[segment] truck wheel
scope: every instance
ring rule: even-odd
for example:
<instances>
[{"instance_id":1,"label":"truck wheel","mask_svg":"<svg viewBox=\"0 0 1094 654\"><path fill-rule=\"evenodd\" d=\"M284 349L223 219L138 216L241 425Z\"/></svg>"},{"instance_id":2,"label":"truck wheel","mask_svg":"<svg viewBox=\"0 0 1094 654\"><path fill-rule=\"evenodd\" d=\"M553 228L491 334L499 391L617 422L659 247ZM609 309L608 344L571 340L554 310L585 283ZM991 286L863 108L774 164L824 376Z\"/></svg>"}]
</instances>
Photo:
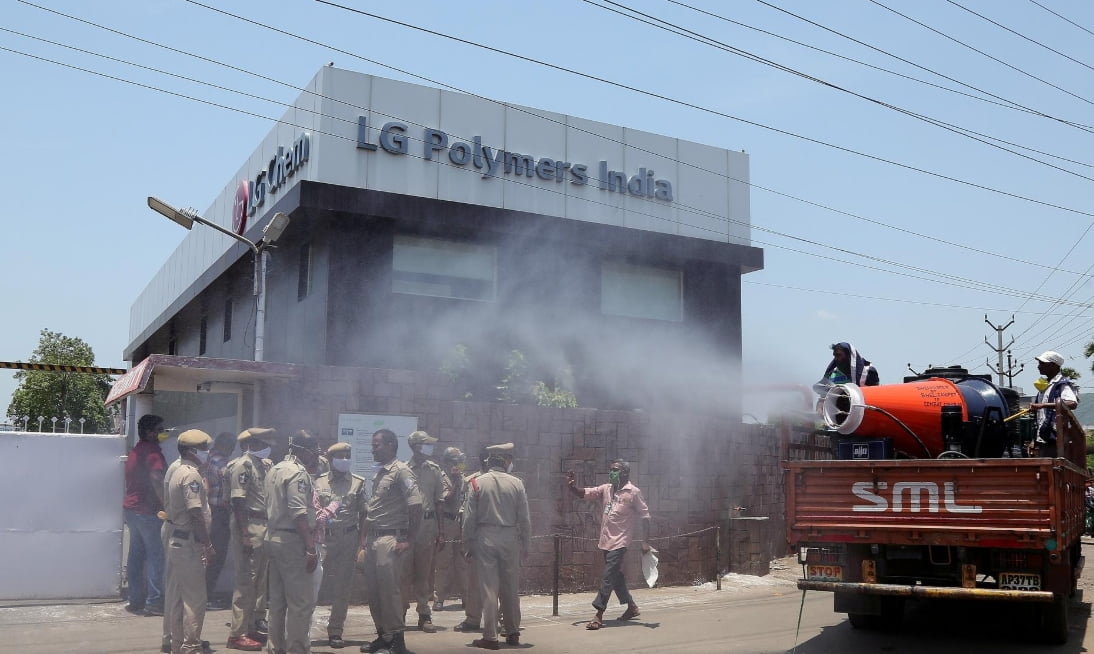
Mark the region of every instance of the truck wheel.
<instances>
[{"instance_id":1,"label":"truck wheel","mask_svg":"<svg viewBox=\"0 0 1094 654\"><path fill-rule=\"evenodd\" d=\"M1066 597L1058 597L1050 603L1040 605L1038 611L1040 619L1036 622L1040 625L1040 640L1047 644L1061 645L1067 642L1069 634L1069 603Z\"/></svg>"},{"instance_id":2,"label":"truck wheel","mask_svg":"<svg viewBox=\"0 0 1094 654\"><path fill-rule=\"evenodd\" d=\"M905 599L900 597L881 597L881 616L875 616L877 626L886 631L899 631L903 620Z\"/></svg>"}]
</instances>

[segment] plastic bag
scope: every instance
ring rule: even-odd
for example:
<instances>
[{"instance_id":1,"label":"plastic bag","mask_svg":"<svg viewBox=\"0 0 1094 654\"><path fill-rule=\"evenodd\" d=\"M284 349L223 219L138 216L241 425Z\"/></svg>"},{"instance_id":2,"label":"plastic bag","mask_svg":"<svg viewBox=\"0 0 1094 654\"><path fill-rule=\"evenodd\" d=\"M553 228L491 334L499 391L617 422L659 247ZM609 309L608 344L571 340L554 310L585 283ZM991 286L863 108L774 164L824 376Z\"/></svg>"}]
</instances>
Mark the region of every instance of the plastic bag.
<instances>
[{"instance_id":1,"label":"plastic bag","mask_svg":"<svg viewBox=\"0 0 1094 654\"><path fill-rule=\"evenodd\" d=\"M644 553L641 558L641 566L643 575L648 587L653 588L658 578L658 563L657 550L651 548L648 552Z\"/></svg>"}]
</instances>

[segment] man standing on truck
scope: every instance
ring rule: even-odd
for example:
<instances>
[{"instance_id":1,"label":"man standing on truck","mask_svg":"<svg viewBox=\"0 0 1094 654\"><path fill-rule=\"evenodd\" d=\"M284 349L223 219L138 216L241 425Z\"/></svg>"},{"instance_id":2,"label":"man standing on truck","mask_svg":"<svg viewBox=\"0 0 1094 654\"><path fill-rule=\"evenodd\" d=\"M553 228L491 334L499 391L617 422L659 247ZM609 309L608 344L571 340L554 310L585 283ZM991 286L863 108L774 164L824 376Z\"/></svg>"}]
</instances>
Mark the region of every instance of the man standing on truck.
<instances>
[{"instance_id":1,"label":"man standing on truck","mask_svg":"<svg viewBox=\"0 0 1094 654\"><path fill-rule=\"evenodd\" d=\"M1030 455L1054 458L1059 456L1057 444L1056 421L1056 400L1061 400L1066 407L1073 410L1077 407L1078 401L1074 382L1060 373L1065 359L1056 351L1046 351L1036 358L1039 373L1049 380L1046 388L1038 393L1030 405L1030 411L1036 411L1036 437L1029 443Z\"/></svg>"}]
</instances>

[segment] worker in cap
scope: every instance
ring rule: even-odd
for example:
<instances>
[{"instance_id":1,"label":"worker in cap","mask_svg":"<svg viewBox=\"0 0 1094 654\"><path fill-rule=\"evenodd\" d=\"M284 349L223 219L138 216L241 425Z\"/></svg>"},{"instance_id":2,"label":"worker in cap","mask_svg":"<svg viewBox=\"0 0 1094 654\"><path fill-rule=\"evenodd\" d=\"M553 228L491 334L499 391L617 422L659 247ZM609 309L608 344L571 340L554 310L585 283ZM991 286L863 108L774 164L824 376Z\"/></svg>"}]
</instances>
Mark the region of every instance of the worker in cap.
<instances>
[{"instance_id":1,"label":"worker in cap","mask_svg":"<svg viewBox=\"0 0 1094 654\"><path fill-rule=\"evenodd\" d=\"M1077 387L1074 381L1063 375L1061 371L1064 363L1064 357L1055 351L1047 351L1035 358L1039 373L1048 380L1047 386L1038 392L1028 408L1036 413L1036 436L1028 445L1030 455L1054 458L1060 455L1057 444L1057 429L1056 418L1058 401L1073 411L1078 405Z\"/></svg>"},{"instance_id":2,"label":"worker in cap","mask_svg":"<svg viewBox=\"0 0 1094 654\"><path fill-rule=\"evenodd\" d=\"M319 475L315 481L315 490L319 497L320 506L329 507L333 512L326 525L323 535L323 550L322 563L324 570L322 590L332 603L327 625L328 644L333 648L344 648L343 631L349 605L351 585L358 551L362 547L367 496L364 478L352 473L352 451L349 443L338 442L327 448L326 455L330 465L330 470Z\"/></svg>"},{"instance_id":3,"label":"worker in cap","mask_svg":"<svg viewBox=\"0 0 1094 654\"><path fill-rule=\"evenodd\" d=\"M270 457L277 433L274 429L266 427L252 427L242 431L236 439L242 454L229 463L226 472L232 509L231 541L235 578L232 600L232 619L226 648L247 651L259 651L266 640L268 624L265 618L267 607L268 556L264 543L267 532L267 502L265 481L272 464Z\"/></svg>"},{"instance_id":4,"label":"worker in cap","mask_svg":"<svg viewBox=\"0 0 1094 654\"><path fill-rule=\"evenodd\" d=\"M467 563L457 547L445 548L445 543L448 539L457 538L460 532L460 509L465 493L464 476L467 456L458 447L447 447L442 454L440 463L450 489L442 504L435 509L441 513L444 538L436 557L433 612L441 610L445 601L451 597L466 598L466 573Z\"/></svg>"},{"instance_id":5,"label":"worker in cap","mask_svg":"<svg viewBox=\"0 0 1094 654\"><path fill-rule=\"evenodd\" d=\"M482 598L477 567L468 558L462 548L459 556L466 564L467 578L463 603L465 618L452 629L456 631L467 632L477 632L481 630L482 608ZM460 502L460 517L461 531L467 515L467 504L470 494L470 485L472 480L477 478L489 471L489 454L487 445L481 446L475 459L477 466L463 480L463 496Z\"/></svg>"},{"instance_id":6,"label":"worker in cap","mask_svg":"<svg viewBox=\"0 0 1094 654\"><path fill-rule=\"evenodd\" d=\"M415 431L408 436L408 443L413 453L408 465L415 476L422 499L422 518L418 531L410 535L411 548L405 560L406 567L402 578L404 610L409 609L411 602L415 602L419 628L426 633L435 633L436 629L431 620L435 554L444 541L443 515L439 510L451 489L447 476L439 465L431 459L434 446L438 439L423 431Z\"/></svg>"},{"instance_id":7,"label":"worker in cap","mask_svg":"<svg viewBox=\"0 0 1094 654\"><path fill-rule=\"evenodd\" d=\"M503 617L507 645L519 645L521 614L519 599L519 574L521 553L529 547L531 529L526 489L521 480L508 473L512 472L514 447L512 443L490 445L486 448L489 471L471 480L465 510L462 539L465 553L470 555L478 573L483 609L483 637L472 641L472 646L493 650L499 649L497 622L499 601Z\"/></svg>"},{"instance_id":8,"label":"worker in cap","mask_svg":"<svg viewBox=\"0 0 1094 654\"><path fill-rule=\"evenodd\" d=\"M309 631L315 606L314 573L320 563L314 535L316 519L313 479L310 473L316 469L320 452L318 438L301 429L289 439L289 455L272 467L266 479L268 525L265 540L269 555L269 652L292 654L305 654L310 651Z\"/></svg>"},{"instance_id":9,"label":"worker in cap","mask_svg":"<svg viewBox=\"0 0 1094 654\"><path fill-rule=\"evenodd\" d=\"M211 542L209 528L212 519L205 486L200 470L208 458L212 439L203 431L191 428L178 436L179 464L164 487L165 512L169 533L166 547L170 571L166 592L165 621L168 625L173 653L197 654L203 651L201 635L207 603L207 590L205 584L205 563L215 555Z\"/></svg>"},{"instance_id":10,"label":"worker in cap","mask_svg":"<svg viewBox=\"0 0 1094 654\"><path fill-rule=\"evenodd\" d=\"M422 519L422 498L415 475L407 465L397 459L398 437L390 429L380 429L373 434L371 446L373 459L377 464L373 476L368 500L363 560L364 578L370 613L378 635L377 639L361 646L362 652L378 652L386 650L393 654L407 654L405 642L405 607L402 592L403 560L410 555L411 535L418 533Z\"/></svg>"}]
</instances>

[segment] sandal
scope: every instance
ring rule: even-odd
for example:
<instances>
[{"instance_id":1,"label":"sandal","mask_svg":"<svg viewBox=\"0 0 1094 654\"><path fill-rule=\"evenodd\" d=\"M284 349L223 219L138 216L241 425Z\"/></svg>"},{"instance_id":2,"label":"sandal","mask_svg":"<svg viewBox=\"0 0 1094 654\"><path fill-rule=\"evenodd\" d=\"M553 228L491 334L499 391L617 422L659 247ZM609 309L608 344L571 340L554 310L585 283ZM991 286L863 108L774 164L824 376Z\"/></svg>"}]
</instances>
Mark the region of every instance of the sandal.
<instances>
[{"instance_id":1,"label":"sandal","mask_svg":"<svg viewBox=\"0 0 1094 654\"><path fill-rule=\"evenodd\" d=\"M637 617L641 614L637 607L628 607L626 611L620 616L619 620L624 621L632 619Z\"/></svg>"},{"instance_id":2,"label":"sandal","mask_svg":"<svg viewBox=\"0 0 1094 654\"><path fill-rule=\"evenodd\" d=\"M602 626L602 620L594 618L586 624L586 630L599 630Z\"/></svg>"}]
</instances>

